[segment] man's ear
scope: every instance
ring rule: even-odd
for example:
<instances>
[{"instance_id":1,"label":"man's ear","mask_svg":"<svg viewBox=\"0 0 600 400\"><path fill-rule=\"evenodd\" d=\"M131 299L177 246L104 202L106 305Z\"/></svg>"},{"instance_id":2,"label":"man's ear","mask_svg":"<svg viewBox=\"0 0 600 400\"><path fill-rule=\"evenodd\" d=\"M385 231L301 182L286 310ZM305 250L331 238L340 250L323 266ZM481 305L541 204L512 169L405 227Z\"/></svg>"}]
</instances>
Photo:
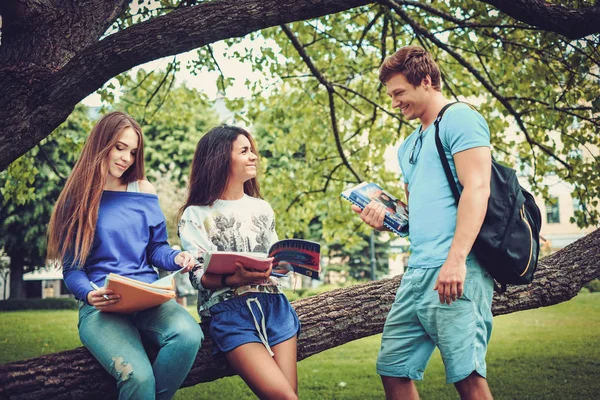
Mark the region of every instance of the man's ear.
<instances>
[{"instance_id":1,"label":"man's ear","mask_svg":"<svg viewBox=\"0 0 600 400\"><path fill-rule=\"evenodd\" d=\"M430 75L426 75L423 79L421 83L422 86L426 89L428 89L432 87L432 81Z\"/></svg>"}]
</instances>

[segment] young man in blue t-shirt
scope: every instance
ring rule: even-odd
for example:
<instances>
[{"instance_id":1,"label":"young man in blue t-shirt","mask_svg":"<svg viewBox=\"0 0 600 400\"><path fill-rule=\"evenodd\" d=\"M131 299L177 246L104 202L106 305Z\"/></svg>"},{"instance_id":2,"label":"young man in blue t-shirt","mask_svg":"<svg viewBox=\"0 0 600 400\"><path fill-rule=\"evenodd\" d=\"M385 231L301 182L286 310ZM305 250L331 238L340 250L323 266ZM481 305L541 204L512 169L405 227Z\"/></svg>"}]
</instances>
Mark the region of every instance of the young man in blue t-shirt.
<instances>
[{"instance_id":1,"label":"young man in blue t-shirt","mask_svg":"<svg viewBox=\"0 0 600 400\"><path fill-rule=\"evenodd\" d=\"M407 46L387 58L381 66L379 76L392 100L392 107L399 109L407 120L419 120L422 124L400 145L398 159L402 171L409 212L409 234L411 250L407 269L385 324L377 366L388 399L419 399L414 380L422 380L425 368L435 347L439 347L445 367L447 382L454 384L462 399L492 399L487 382L485 358L492 327L491 305L493 292L493 279L477 262L471 250L485 216L490 189L491 160L489 127L483 117L466 104L456 104L447 109L439 125L440 138L454 175L463 191L457 208L436 148L434 122L440 110L449 102L442 94L439 68L426 50L417 46ZM363 211L353 206L366 224L383 231L384 206L372 201Z\"/></svg>"}]
</instances>

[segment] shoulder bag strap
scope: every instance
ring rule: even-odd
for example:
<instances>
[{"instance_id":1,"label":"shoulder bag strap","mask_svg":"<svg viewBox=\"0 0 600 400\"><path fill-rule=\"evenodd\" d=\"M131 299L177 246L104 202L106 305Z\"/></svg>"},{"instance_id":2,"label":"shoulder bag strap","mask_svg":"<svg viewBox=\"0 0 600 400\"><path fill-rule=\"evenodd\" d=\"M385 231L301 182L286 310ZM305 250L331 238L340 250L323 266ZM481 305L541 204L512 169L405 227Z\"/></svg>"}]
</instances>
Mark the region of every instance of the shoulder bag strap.
<instances>
[{"instance_id":1,"label":"shoulder bag strap","mask_svg":"<svg viewBox=\"0 0 600 400\"><path fill-rule=\"evenodd\" d=\"M448 182L453 194L457 207L459 202L460 196L457 184L452 173L448 160L446 157L441 140L439 136L439 123L445 111L452 105L458 103L458 102L448 104L442 108L434 122L435 126L435 137L436 145L440 159L442 163ZM500 286L494 279L494 290L499 294L503 294L506 290L506 284L502 283Z\"/></svg>"},{"instance_id":2,"label":"shoulder bag strap","mask_svg":"<svg viewBox=\"0 0 600 400\"><path fill-rule=\"evenodd\" d=\"M435 139L436 145L440 159L442 163L446 177L453 194L457 206L458 206L460 195L457 184L452 173L448 160L445 154L441 140L439 134L439 124L444 113L449 107L460 102L453 102L455 103L450 103L444 106L440 111L434 122L435 128Z\"/></svg>"}]
</instances>

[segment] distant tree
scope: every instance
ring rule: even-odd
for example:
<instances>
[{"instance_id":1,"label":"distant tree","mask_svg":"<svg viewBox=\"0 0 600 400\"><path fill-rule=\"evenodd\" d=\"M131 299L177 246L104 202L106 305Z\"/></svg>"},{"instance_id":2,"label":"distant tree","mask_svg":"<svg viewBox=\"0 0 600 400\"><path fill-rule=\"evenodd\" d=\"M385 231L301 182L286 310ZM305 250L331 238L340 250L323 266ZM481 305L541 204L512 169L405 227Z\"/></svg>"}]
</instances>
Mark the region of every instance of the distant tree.
<instances>
[{"instance_id":1,"label":"distant tree","mask_svg":"<svg viewBox=\"0 0 600 400\"><path fill-rule=\"evenodd\" d=\"M164 214L167 226L168 237L170 245L180 245L180 241L177 234L178 228L178 211L182 204L186 194L186 188L181 186L173 176L172 170L165 173L158 171L149 171L148 178L153 184L157 192L159 199L160 206Z\"/></svg>"},{"instance_id":2,"label":"distant tree","mask_svg":"<svg viewBox=\"0 0 600 400\"><path fill-rule=\"evenodd\" d=\"M119 99L114 108L128 113L140 123L145 139L145 157L146 169L149 174L160 172L163 176L168 173L180 187L184 187L196 145L202 135L219 122L219 117L211 107L205 95L175 82L175 73L179 65L176 61L164 71L147 71L140 69L134 74L124 74L119 76L124 94Z\"/></svg>"},{"instance_id":3,"label":"distant tree","mask_svg":"<svg viewBox=\"0 0 600 400\"><path fill-rule=\"evenodd\" d=\"M343 264L347 265L349 274L354 278L360 280L371 280L372 268L370 237L372 236L361 233L357 233L363 240L363 245L357 251L349 252L345 247L342 242L339 246L339 254L346 257L342 258L348 261ZM390 245L391 236L375 232L374 237L375 263L375 278L377 279L389 273Z\"/></svg>"},{"instance_id":4,"label":"distant tree","mask_svg":"<svg viewBox=\"0 0 600 400\"><path fill-rule=\"evenodd\" d=\"M7 170L0 172L0 248L4 248L6 254L10 259L10 298L18 298L24 296L22 275L45 265L45 260L47 225L55 202L59 195L92 126L85 107L79 105L67 120L47 138L12 164Z\"/></svg>"},{"instance_id":5,"label":"distant tree","mask_svg":"<svg viewBox=\"0 0 600 400\"><path fill-rule=\"evenodd\" d=\"M3 299L7 299L8 283L8 278L10 274L10 265L9 261L5 260L6 256L5 252L0 248L0 279L2 279L3 287Z\"/></svg>"},{"instance_id":6,"label":"distant tree","mask_svg":"<svg viewBox=\"0 0 600 400\"><path fill-rule=\"evenodd\" d=\"M183 202L189 170L197 142L211 128L219 123L219 117L207 100L206 96L175 81L175 73L179 68L179 63L175 61L164 71L157 70L149 71L141 69L131 74L123 74L118 77L123 94L113 108L125 111L140 123L145 139L145 164L148 178L155 186L166 219L170 244L179 244L177 233L177 214ZM110 99L111 92L107 91L103 93Z\"/></svg>"}]
</instances>

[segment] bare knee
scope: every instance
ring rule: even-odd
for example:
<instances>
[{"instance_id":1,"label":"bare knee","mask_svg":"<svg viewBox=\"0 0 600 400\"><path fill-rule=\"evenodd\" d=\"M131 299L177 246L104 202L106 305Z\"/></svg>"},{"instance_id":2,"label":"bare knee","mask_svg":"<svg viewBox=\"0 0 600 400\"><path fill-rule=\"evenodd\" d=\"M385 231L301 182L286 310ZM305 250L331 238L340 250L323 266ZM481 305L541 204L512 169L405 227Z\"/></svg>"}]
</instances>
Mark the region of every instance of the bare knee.
<instances>
[{"instance_id":1,"label":"bare knee","mask_svg":"<svg viewBox=\"0 0 600 400\"><path fill-rule=\"evenodd\" d=\"M409 378L401 377L397 377L381 376L382 381L385 387L386 385L393 386L414 386L414 381Z\"/></svg>"},{"instance_id":2,"label":"bare knee","mask_svg":"<svg viewBox=\"0 0 600 400\"><path fill-rule=\"evenodd\" d=\"M263 396L258 396L262 399L285 400L298 400L298 396L294 391L288 390L290 391L274 391Z\"/></svg>"},{"instance_id":3,"label":"bare knee","mask_svg":"<svg viewBox=\"0 0 600 400\"><path fill-rule=\"evenodd\" d=\"M467 378L455 383L455 387L459 393L462 400L480 399L485 400L491 400L492 396L486 379L480 375L476 372L472 372Z\"/></svg>"},{"instance_id":4,"label":"bare knee","mask_svg":"<svg viewBox=\"0 0 600 400\"><path fill-rule=\"evenodd\" d=\"M381 376L382 381L384 388L387 400L414 399L419 399L419 395L413 380L409 378Z\"/></svg>"},{"instance_id":5,"label":"bare knee","mask_svg":"<svg viewBox=\"0 0 600 400\"><path fill-rule=\"evenodd\" d=\"M287 393L286 392L285 397L281 398L283 399L288 400L298 400L298 395L294 392L289 392L291 393Z\"/></svg>"}]
</instances>

